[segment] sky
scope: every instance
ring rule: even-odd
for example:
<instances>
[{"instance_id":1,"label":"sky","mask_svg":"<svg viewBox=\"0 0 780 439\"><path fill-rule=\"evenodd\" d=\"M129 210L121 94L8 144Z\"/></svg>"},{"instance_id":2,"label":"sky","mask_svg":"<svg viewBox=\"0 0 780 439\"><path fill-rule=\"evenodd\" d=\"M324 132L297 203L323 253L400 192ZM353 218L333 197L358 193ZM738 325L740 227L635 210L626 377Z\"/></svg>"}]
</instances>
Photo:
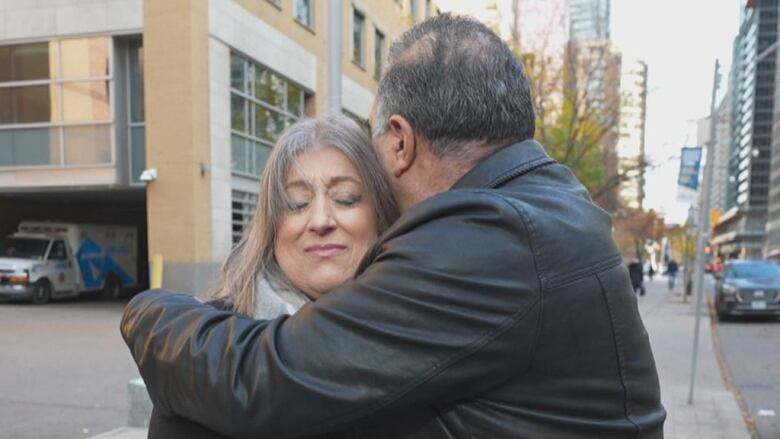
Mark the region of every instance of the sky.
<instances>
[{"instance_id":1,"label":"sky","mask_svg":"<svg viewBox=\"0 0 780 439\"><path fill-rule=\"evenodd\" d=\"M625 55L643 60L648 64L648 95L646 129L646 154L653 166L646 174L646 192L645 207L664 213L667 223L684 223L689 205L677 202L677 179L680 149L684 146L695 146L697 142L697 120L709 116L714 65L717 57L723 67L720 97L725 89L731 58L732 41L737 32L742 0L611 0L611 23L612 39L622 50ZM511 12L511 0L438 0L442 10L471 14L484 21L495 21L497 13L508 16ZM486 4L495 3L497 7L487 11Z\"/></svg>"},{"instance_id":2,"label":"sky","mask_svg":"<svg viewBox=\"0 0 780 439\"><path fill-rule=\"evenodd\" d=\"M612 0L612 38L625 54L644 60L648 65L648 93L646 131L646 154L655 167L646 174L646 194L645 207L665 213L667 223L683 223L687 215L688 205L677 202L677 175L679 168L679 154L681 146L696 146L697 119L709 116L714 66L717 57L723 67L720 97L725 90L733 40L738 30L741 0Z\"/></svg>"}]
</instances>

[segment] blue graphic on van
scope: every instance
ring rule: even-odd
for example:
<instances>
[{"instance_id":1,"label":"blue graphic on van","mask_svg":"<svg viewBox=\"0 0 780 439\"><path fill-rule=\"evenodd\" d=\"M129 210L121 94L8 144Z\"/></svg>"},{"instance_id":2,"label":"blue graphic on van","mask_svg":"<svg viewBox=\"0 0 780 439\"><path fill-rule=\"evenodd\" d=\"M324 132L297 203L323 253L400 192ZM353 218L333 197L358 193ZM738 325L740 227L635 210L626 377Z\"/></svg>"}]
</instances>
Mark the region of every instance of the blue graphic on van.
<instances>
[{"instance_id":1,"label":"blue graphic on van","mask_svg":"<svg viewBox=\"0 0 780 439\"><path fill-rule=\"evenodd\" d=\"M118 277L123 285L132 284L136 281L126 273L118 263L101 249L99 245L89 238L85 238L84 242L76 253L76 258L86 288L91 289L96 289L100 288L106 276L112 273Z\"/></svg>"}]
</instances>

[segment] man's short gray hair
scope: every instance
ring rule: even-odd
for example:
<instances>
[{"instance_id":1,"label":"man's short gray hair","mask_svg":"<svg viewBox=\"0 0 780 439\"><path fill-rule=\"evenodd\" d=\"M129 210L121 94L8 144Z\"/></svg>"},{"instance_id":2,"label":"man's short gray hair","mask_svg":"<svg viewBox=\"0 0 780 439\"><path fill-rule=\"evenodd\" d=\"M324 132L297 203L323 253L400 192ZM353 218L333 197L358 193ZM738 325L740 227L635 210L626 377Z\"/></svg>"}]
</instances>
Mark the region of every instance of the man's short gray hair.
<instances>
[{"instance_id":1,"label":"man's short gray hair","mask_svg":"<svg viewBox=\"0 0 780 439\"><path fill-rule=\"evenodd\" d=\"M390 115L399 114L408 120L416 133L429 142L432 152L441 157L459 156L471 152L463 150L504 140L523 140L533 138L535 124L529 84L521 63L508 46L489 28L473 19L447 14L441 14L416 25L399 38L390 48L387 68L379 83L377 116L374 130L376 136L387 132Z\"/></svg>"}]
</instances>

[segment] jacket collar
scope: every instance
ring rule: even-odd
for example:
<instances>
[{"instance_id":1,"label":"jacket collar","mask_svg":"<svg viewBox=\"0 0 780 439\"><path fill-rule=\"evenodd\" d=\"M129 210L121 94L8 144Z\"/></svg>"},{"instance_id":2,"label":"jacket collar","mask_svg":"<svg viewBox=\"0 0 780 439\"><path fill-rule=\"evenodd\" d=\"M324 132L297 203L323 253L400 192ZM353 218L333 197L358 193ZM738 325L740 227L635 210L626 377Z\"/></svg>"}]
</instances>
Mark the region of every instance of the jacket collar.
<instances>
[{"instance_id":1,"label":"jacket collar","mask_svg":"<svg viewBox=\"0 0 780 439\"><path fill-rule=\"evenodd\" d=\"M496 188L508 181L532 170L556 162L546 152L540 143L534 140L527 140L511 144L497 151L486 158L455 183L452 189L482 188Z\"/></svg>"}]
</instances>

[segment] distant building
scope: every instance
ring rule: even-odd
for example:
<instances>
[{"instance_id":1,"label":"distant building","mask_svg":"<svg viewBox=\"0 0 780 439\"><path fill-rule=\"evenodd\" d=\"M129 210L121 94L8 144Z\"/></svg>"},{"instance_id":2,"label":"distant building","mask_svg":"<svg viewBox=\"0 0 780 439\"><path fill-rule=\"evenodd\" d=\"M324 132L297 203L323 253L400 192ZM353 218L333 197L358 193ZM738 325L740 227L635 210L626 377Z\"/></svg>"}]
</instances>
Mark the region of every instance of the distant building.
<instances>
[{"instance_id":1,"label":"distant building","mask_svg":"<svg viewBox=\"0 0 780 439\"><path fill-rule=\"evenodd\" d=\"M569 0L570 32L570 39L575 42L598 41L607 41L611 39L610 24L610 0Z\"/></svg>"},{"instance_id":2,"label":"distant building","mask_svg":"<svg viewBox=\"0 0 780 439\"><path fill-rule=\"evenodd\" d=\"M621 65L621 77L620 84L621 96L619 137L616 151L618 158L618 171L628 178L620 185L619 194L622 205L635 209L642 209L645 195L645 137L648 70L647 64L640 60L623 57Z\"/></svg>"},{"instance_id":3,"label":"distant building","mask_svg":"<svg viewBox=\"0 0 780 439\"><path fill-rule=\"evenodd\" d=\"M726 210L716 228L713 243L717 245L720 253L729 257L760 257L764 254L767 219L767 210L774 111L776 50L764 51L777 41L778 25L778 0L750 0L742 8L739 33L734 42L731 78L732 87L731 106L732 134L729 155L725 206Z\"/></svg>"}]
</instances>

